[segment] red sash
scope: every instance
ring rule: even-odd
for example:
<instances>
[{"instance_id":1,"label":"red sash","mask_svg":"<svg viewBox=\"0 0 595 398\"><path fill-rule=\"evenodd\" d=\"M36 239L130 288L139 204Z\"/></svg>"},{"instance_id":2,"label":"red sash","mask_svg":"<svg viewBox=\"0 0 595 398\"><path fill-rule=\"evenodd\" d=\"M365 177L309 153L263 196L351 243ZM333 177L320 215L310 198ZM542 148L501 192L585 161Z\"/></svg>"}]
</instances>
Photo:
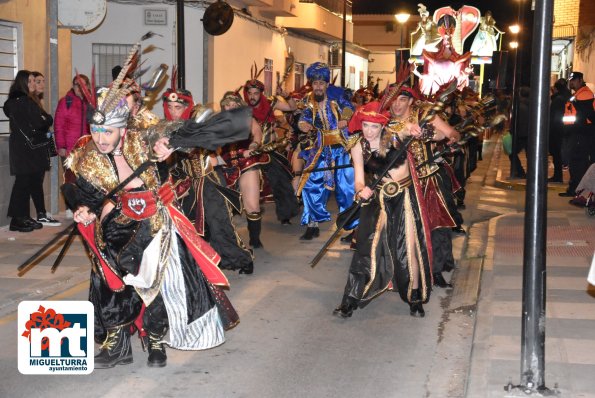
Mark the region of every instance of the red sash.
<instances>
[{"instance_id":1,"label":"red sash","mask_svg":"<svg viewBox=\"0 0 595 398\"><path fill-rule=\"evenodd\" d=\"M207 280L214 285L229 287L229 283L226 277L218 267L218 265L221 259L219 255L205 240L200 237L187 217L171 204L166 207L176 228ZM85 226L80 223L77 226L81 234L97 258L108 286L113 291L122 291L125 286L120 275L113 271L103 258L95 243L95 223Z\"/></svg>"}]
</instances>

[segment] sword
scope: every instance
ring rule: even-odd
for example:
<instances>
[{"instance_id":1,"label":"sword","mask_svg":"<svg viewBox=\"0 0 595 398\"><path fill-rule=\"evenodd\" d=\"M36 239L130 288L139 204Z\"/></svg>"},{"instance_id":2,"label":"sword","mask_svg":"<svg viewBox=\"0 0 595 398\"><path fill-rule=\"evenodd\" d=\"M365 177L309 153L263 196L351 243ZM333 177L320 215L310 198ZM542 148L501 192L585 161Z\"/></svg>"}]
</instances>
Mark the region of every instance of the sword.
<instances>
[{"instance_id":1,"label":"sword","mask_svg":"<svg viewBox=\"0 0 595 398\"><path fill-rule=\"evenodd\" d=\"M74 226L71 225L59 232L45 245L18 267L17 270L20 276L24 275L29 269L36 265L36 261L44 258L43 254L50 248L58 242L63 237L70 232L69 230Z\"/></svg>"},{"instance_id":2,"label":"sword","mask_svg":"<svg viewBox=\"0 0 595 398\"><path fill-rule=\"evenodd\" d=\"M262 154L269 153L279 150L285 147L289 142L287 138L283 138L283 139L265 144L261 145L260 147L250 151L250 156L257 156ZM232 161L245 158L241 154L228 159L225 161Z\"/></svg>"},{"instance_id":3,"label":"sword","mask_svg":"<svg viewBox=\"0 0 595 398\"><path fill-rule=\"evenodd\" d=\"M351 164L345 164L343 165L328 167L317 168L310 171L308 172L311 173L322 171L335 170L348 168L352 168L354 166Z\"/></svg>"},{"instance_id":4,"label":"sword","mask_svg":"<svg viewBox=\"0 0 595 398\"><path fill-rule=\"evenodd\" d=\"M65 235L68 233L68 237L64 243L59 254L51 268L51 272L54 273L65 256L67 250L75 236L78 232L77 223L74 221L71 225L60 232L49 242L40 249L33 255L19 266L17 269L19 276L23 276L27 271L35 266L41 259L45 258L44 254L53 252L53 250L47 252L53 246ZM107 195L102 203L112 198L131 181L147 169L150 165L154 163L154 160L147 160L139 166L140 167L111 191ZM99 209L93 209L95 213Z\"/></svg>"},{"instance_id":5,"label":"sword","mask_svg":"<svg viewBox=\"0 0 595 398\"><path fill-rule=\"evenodd\" d=\"M309 264L313 269L323 257L330 246L341 232L341 230L357 216L362 205L365 201L360 198L349 207L338 215L336 222L337 229L326 242ZM376 188L394 166L408 148L414 137L410 136L404 141L402 146L390 160L382 171L369 187L372 191ZM456 81L453 81L450 85L441 95L437 102L428 112L419 123L422 129L437 113L443 109L447 98L456 88Z\"/></svg>"},{"instance_id":6,"label":"sword","mask_svg":"<svg viewBox=\"0 0 595 398\"><path fill-rule=\"evenodd\" d=\"M361 207L365 201L360 198L337 216L336 224L337 228L335 231L312 260L309 264L313 269L323 257L328 249L336 239L346 225L354 220L358 214ZM395 155L391 159L379 175L369 187L370 189L374 190L377 185L384 179L386 174L391 170L402 155L408 148L414 137L409 137L403 144L403 145Z\"/></svg>"}]
</instances>

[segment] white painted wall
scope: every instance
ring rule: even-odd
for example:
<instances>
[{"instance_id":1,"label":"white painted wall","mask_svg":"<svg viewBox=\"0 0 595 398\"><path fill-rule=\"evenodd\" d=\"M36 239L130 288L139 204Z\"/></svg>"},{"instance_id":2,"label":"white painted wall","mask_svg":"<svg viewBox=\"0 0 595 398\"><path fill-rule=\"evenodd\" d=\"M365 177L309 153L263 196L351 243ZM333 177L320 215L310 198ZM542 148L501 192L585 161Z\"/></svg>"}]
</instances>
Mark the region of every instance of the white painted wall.
<instances>
[{"instance_id":1,"label":"white painted wall","mask_svg":"<svg viewBox=\"0 0 595 398\"><path fill-rule=\"evenodd\" d=\"M145 33L150 30L163 36L157 36L143 43L143 47L153 44L162 50L155 50L141 57L145 62L143 68L148 66L152 69L163 63L167 64L170 68L176 63L176 5L158 4L147 6L129 5L107 2L107 14L101 25L95 30L89 33L72 35L72 72L74 76L75 67L81 73L90 75L92 68L92 43L131 44L135 42ZM201 20L204 10L191 7L185 7L186 88L192 92L196 101L202 101L203 75L203 29ZM168 26L144 25L144 9L167 9ZM163 115L161 101L154 104L153 111L160 116ZM144 76L144 80L150 79L150 71ZM164 89L170 86L168 81Z\"/></svg>"},{"instance_id":2,"label":"white painted wall","mask_svg":"<svg viewBox=\"0 0 595 398\"><path fill-rule=\"evenodd\" d=\"M349 88L356 90L363 86L364 88L367 84L368 74L368 60L352 53L346 52L346 74L345 85ZM353 85L350 78L349 71L352 65L355 69L355 81ZM363 78L360 82L360 72L363 72ZM340 84L340 75L338 80L337 85Z\"/></svg>"},{"instance_id":3,"label":"white painted wall","mask_svg":"<svg viewBox=\"0 0 595 398\"><path fill-rule=\"evenodd\" d=\"M289 51L293 53L295 62L303 63L307 65L317 61L327 61L328 51L328 46L309 40L288 35L284 35L248 20L236 16L233 24L229 31L223 35L214 37L213 84L213 97L212 101L218 103L226 91L235 90L245 83L250 77L251 66L256 62L258 69L263 67L265 58L273 59L273 86L276 82L276 72L284 73L285 61ZM258 79L263 80L262 74Z\"/></svg>"},{"instance_id":4,"label":"white painted wall","mask_svg":"<svg viewBox=\"0 0 595 398\"><path fill-rule=\"evenodd\" d=\"M312 40L281 33L236 15L232 26L229 31L222 35L212 37L212 55L210 76L212 88L212 98L203 99L203 66L208 55L203 55L203 29L201 19L205 10L192 7L185 7L186 70L186 88L192 92L195 100L204 103L212 103L216 109L221 98L226 91L235 90L249 80L251 67L255 61L259 69L263 67L265 58L273 59L273 84L276 84L276 72L284 73L285 60L290 50L296 62L303 63L307 66L316 61L327 62L329 45ZM73 75L75 68L81 73L90 74L92 67L92 43L129 44L133 43L150 30L163 36L157 36L146 42L162 49L143 56L147 61L144 66L156 67L162 63L172 66L176 61L176 49L175 6L163 4L144 7L108 2L107 14L102 24L92 32L84 34L72 34L72 61ZM168 26L144 26L144 9L166 9L168 13ZM364 70L364 85L367 78L367 60L349 53L346 57L348 66L353 65L356 69L356 82L359 88L359 71ZM161 102L156 102L152 110L159 116L163 115ZM293 76L287 80L287 89L293 90ZM149 72L144 80L151 78Z\"/></svg>"},{"instance_id":5,"label":"white painted wall","mask_svg":"<svg viewBox=\"0 0 595 398\"><path fill-rule=\"evenodd\" d=\"M368 65L368 71L375 81L378 77L382 79L379 84L379 89L383 90L387 83L394 83L396 78L394 70L395 66L395 52L372 52L369 57L375 61Z\"/></svg>"}]
</instances>

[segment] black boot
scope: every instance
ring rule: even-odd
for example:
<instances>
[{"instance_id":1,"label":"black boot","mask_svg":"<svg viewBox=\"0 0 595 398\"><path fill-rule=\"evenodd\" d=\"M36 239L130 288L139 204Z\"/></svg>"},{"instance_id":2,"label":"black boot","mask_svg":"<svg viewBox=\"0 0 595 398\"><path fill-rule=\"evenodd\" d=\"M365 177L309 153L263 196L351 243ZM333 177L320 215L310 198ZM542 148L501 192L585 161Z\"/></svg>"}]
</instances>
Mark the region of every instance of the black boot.
<instances>
[{"instance_id":1,"label":"black boot","mask_svg":"<svg viewBox=\"0 0 595 398\"><path fill-rule=\"evenodd\" d=\"M438 272L433 274L433 284L441 288L453 288L453 285L445 280L441 272Z\"/></svg>"},{"instance_id":2,"label":"black boot","mask_svg":"<svg viewBox=\"0 0 595 398\"><path fill-rule=\"evenodd\" d=\"M35 230L42 229L43 226L44 225L36 221L30 217L26 217L28 218L24 221L27 223Z\"/></svg>"},{"instance_id":3,"label":"black boot","mask_svg":"<svg viewBox=\"0 0 595 398\"><path fill-rule=\"evenodd\" d=\"M166 333L160 333L148 332L148 348L149 354L147 364L150 367L165 367L166 365L167 357L165 349L165 345L161 341L165 334Z\"/></svg>"},{"instance_id":4,"label":"black boot","mask_svg":"<svg viewBox=\"0 0 595 398\"><path fill-rule=\"evenodd\" d=\"M419 290L420 289L413 289L412 292L411 296L411 300L409 304L410 306L410 315L415 317L417 313L418 313L420 317L424 317L425 315L425 311L424 311Z\"/></svg>"},{"instance_id":5,"label":"black boot","mask_svg":"<svg viewBox=\"0 0 595 398\"><path fill-rule=\"evenodd\" d=\"M333 315L343 318L348 318L352 316L354 310L357 309L357 305L347 299L344 298L342 302L338 307L333 310Z\"/></svg>"},{"instance_id":6,"label":"black boot","mask_svg":"<svg viewBox=\"0 0 595 398\"><path fill-rule=\"evenodd\" d=\"M258 248L262 248L263 246L260 240L261 226L261 222L262 216L260 212L256 212L252 213L247 213L246 215L248 224L249 238L249 244L252 248L256 249Z\"/></svg>"},{"instance_id":7,"label":"black boot","mask_svg":"<svg viewBox=\"0 0 595 398\"><path fill-rule=\"evenodd\" d=\"M32 225L29 223L27 218L23 217L13 217L11 220L9 228L10 231L26 232L30 232L34 229Z\"/></svg>"},{"instance_id":8,"label":"black boot","mask_svg":"<svg viewBox=\"0 0 595 398\"><path fill-rule=\"evenodd\" d=\"M133 361L131 346L131 340L128 326L120 326L120 327L109 329L107 331L107 335L105 340L100 348L100 352L94 358L95 369L103 369L112 368L117 365L131 364Z\"/></svg>"},{"instance_id":9,"label":"black boot","mask_svg":"<svg viewBox=\"0 0 595 398\"><path fill-rule=\"evenodd\" d=\"M252 274L254 270L254 267L253 262L250 262L247 266L240 268L239 273L240 274Z\"/></svg>"},{"instance_id":10,"label":"black boot","mask_svg":"<svg viewBox=\"0 0 595 398\"><path fill-rule=\"evenodd\" d=\"M340 241L343 243L347 244L351 244L352 241L354 236L355 230L352 230L349 234L345 236L340 238Z\"/></svg>"},{"instance_id":11,"label":"black boot","mask_svg":"<svg viewBox=\"0 0 595 398\"><path fill-rule=\"evenodd\" d=\"M466 235L466 231L464 229L461 225L457 225L456 227L452 227L452 231L454 234L461 235Z\"/></svg>"},{"instance_id":12,"label":"black boot","mask_svg":"<svg viewBox=\"0 0 595 398\"><path fill-rule=\"evenodd\" d=\"M317 227L307 227L307 229L305 233L300 237L300 240L311 240L315 237L318 237L319 235L319 228Z\"/></svg>"},{"instance_id":13,"label":"black boot","mask_svg":"<svg viewBox=\"0 0 595 398\"><path fill-rule=\"evenodd\" d=\"M456 203L457 209L465 209L466 207L466 206L463 200L461 199L457 199Z\"/></svg>"}]
</instances>

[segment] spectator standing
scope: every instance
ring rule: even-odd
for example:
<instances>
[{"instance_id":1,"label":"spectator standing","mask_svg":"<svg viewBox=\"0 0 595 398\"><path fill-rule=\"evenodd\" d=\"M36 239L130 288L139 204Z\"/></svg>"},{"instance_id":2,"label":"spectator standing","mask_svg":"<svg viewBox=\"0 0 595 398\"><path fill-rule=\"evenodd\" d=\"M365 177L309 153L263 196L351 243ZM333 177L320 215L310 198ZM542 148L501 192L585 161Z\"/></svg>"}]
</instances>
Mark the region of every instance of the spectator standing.
<instances>
[{"instance_id":1,"label":"spectator standing","mask_svg":"<svg viewBox=\"0 0 595 398\"><path fill-rule=\"evenodd\" d=\"M591 163L590 157L593 150L593 136L595 135L594 104L595 96L591 90L585 84L582 73L573 71L570 75L568 86L573 92L573 96L566 102L563 122L568 132L569 148L569 164L570 178L568 187L566 192L559 193L560 196L567 197L574 197L576 192L576 188Z\"/></svg>"},{"instance_id":2,"label":"spectator standing","mask_svg":"<svg viewBox=\"0 0 595 398\"><path fill-rule=\"evenodd\" d=\"M31 87L34 90L30 90L39 100L38 105L43 108L41 101L43 100L45 88L45 78L42 72L34 71L30 73L33 77L33 83Z\"/></svg>"},{"instance_id":3,"label":"spectator standing","mask_svg":"<svg viewBox=\"0 0 595 398\"><path fill-rule=\"evenodd\" d=\"M60 99L56 108L54 128L55 132L56 147L60 158L64 161L69 154L80 137L89 134L89 127L86 116L88 107L81 90L80 85L83 81L90 91L90 85L88 77L84 75L79 75L80 79L73 78L72 87L65 96ZM68 169L64 172L65 183L74 183L76 179L73 173ZM67 209L66 214L68 219L72 217L71 209Z\"/></svg>"},{"instance_id":4,"label":"spectator standing","mask_svg":"<svg viewBox=\"0 0 595 398\"><path fill-rule=\"evenodd\" d=\"M29 80L29 95L34 101L45 116L51 118L46 112L43 105L43 100L45 88L45 77L40 71L32 71ZM40 207L36 205L37 213L37 222L47 226L61 226L60 222L52 218L45 210L45 205L41 206L44 210L40 212ZM51 126L51 122L47 132L48 143L45 147L48 154L48 159L53 156L57 156L54 147L53 149L52 132L48 130ZM45 173L43 173L41 182L42 198L43 200L43 181L45 177Z\"/></svg>"},{"instance_id":5,"label":"spectator standing","mask_svg":"<svg viewBox=\"0 0 595 398\"><path fill-rule=\"evenodd\" d=\"M549 148L549 152L552 156L554 165L554 175L547 182L563 183L563 175L562 170L563 166L562 155L562 149L564 146L565 135L564 134L564 125L562 121L564 114L565 104L572 95L567 87L567 83L565 79L558 79L552 88L552 92L550 108Z\"/></svg>"},{"instance_id":6,"label":"spectator standing","mask_svg":"<svg viewBox=\"0 0 595 398\"><path fill-rule=\"evenodd\" d=\"M45 209L43 189L43 182L44 176L50 165L47 147L49 140L48 132L54 120L38 105L39 99L30 92L30 87L34 90L34 78L29 71L21 70L17 74L9 90L8 98L3 109L9 120L10 131L9 142L9 158L10 172L15 178L8 209L8 217L11 217L10 231L28 232L42 228L42 220L47 226L52 221L60 225L57 221L48 216ZM29 215L30 198L32 198L37 212L37 221L33 220Z\"/></svg>"},{"instance_id":7,"label":"spectator standing","mask_svg":"<svg viewBox=\"0 0 595 398\"><path fill-rule=\"evenodd\" d=\"M518 154L523 150L527 149L529 131L529 109L530 105L529 98L530 91L529 87L524 86L519 89L520 96L519 101L519 108L517 114L518 119L516 125L516 130L511 132L516 136L516 149L509 156L511 164L511 178L519 178L523 179L526 178L526 173L519 159Z\"/></svg>"}]
</instances>

